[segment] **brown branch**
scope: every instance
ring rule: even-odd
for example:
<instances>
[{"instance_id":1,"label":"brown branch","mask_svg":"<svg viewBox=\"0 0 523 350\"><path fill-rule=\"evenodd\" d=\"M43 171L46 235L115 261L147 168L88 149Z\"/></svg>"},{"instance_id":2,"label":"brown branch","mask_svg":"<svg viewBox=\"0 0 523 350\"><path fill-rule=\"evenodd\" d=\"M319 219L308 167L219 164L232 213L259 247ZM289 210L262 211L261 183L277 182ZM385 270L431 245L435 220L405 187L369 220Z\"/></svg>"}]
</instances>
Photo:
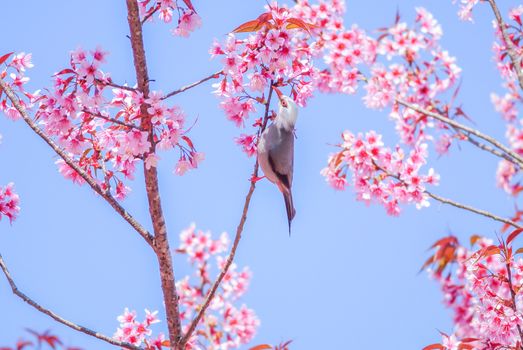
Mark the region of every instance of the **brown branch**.
<instances>
[{"instance_id":1,"label":"brown branch","mask_svg":"<svg viewBox=\"0 0 523 350\"><path fill-rule=\"evenodd\" d=\"M510 157L513 161L517 163L519 167L523 167L523 159L520 155L515 152L511 150L506 146L501 143L494 138L479 131L475 129L471 128L453 120L442 115L419 107L413 104L407 102L399 98L396 98L395 101L399 104L430 117L438 120L453 127L480 138L494 146Z\"/></svg>"},{"instance_id":2,"label":"brown branch","mask_svg":"<svg viewBox=\"0 0 523 350\"><path fill-rule=\"evenodd\" d=\"M145 183L150 215L155 235L153 245L159 264L160 276L166 311L167 324L169 333L170 349L179 349L177 345L181 337L181 324L178 301L171 252L167 235L167 229L162 209L156 167L147 168L144 163ZM143 40L142 27L140 20L137 0L127 0L128 20L131 38L132 51L138 89L147 100L149 93L149 81L146 58ZM154 133L151 118L147 111L147 106L144 102L141 106L141 127L148 132L148 139L151 144L150 153L155 154L155 146Z\"/></svg>"},{"instance_id":3,"label":"brown branch","mask_svg":"<svg viewBox=\"0 0 523 350\"><path fill-rule=\"evenodd\" d=\"M515 165L518 169L520 168L519 163L515 162L513 158L512 158L506 154L499 151L487 145L482 143L471 137L471 136L458 131L460 135L466 137L467 141L474 145L475 146L500 158L502 158Z\"/></svg>"},{"instance_id":4,"label":"brown branch","mask_svg":"<svg viewBox=\"0 0 523 350\"><path fill-rule=\"evenodd\" d=\"M94 178L93 178L85 171L71 158L47 135L43 132L29 116L26 110L20 103L18 98L12 89L0 78L0 90L3 90L15 108L20 114L22 118L30 128L48 144L55 152L59 156L86 181L93 190L108 202L113 209L139 233L149 245L152 245L153 241L152 235L134 219L132 215L127 212L109 192L102 189Z\"/></svg>"},{"instance_id":5,"label":"brown branch","mask_svg":"<svg viewBox=\"0 0 523 350\"><path fill-rule=\"evenodd\" d=\"M199 307L199 312L198 313L191 323L186 333L180 342L182 350L195 330L210 304L216 293L218 288L233 262L241 238L245 223L247 219L247 215L249 208L250 202L256 186L256 181L252 180L249 190L246 197L240 221L237 227L234 241L224 266L217 278L208 292L204 302ZM270 103L273 91L273 83L271 82L270 91L269 89L268 99L265 105L265 113L263 122L260 133L266 128L269 118L269 111ZM259 164L257 160L254 166L253 175L253 179L258 176Z\"/></svg>"},{"instance_id":6,"label":"brown branch","mask_svg":"<svg viewBox=\"0 0 523 350\"><path fill-rule=\"evenodd\" d=\"M121 121L117 119L112 118L96 112L92 112L86 109L83 109L82 112L86 113L98 118L124 126L128 128L140 130L143 130L138 126Z\"/></svg>"},{"instance_id":7,"label":"brown branch","mask_svg":"<svg viewBox=\"0 0 523 350\"><path fill-rule=\"evenodd\" d=\"M506 25L496 4L495 0L487 0L489 3L493 11L495 16L503 38L507 46L507 52L509 56L517 76L520 88L523 90L523 72L521 68L521 56L516 51L516 49L506 30Z\"/></svg>"},{"instance_id":8,"label":"brown branch","mask_svg":"<svg viewBox=\"0 0 523 350\"><path fill-rule=\"evenodd\" d=\"M56 321L63 324L68 327L85 334L101 340L113 345L132 350L141 350L143 349L128 343L119 341L83 326L77 324L65 319L54 312L40 305L21 291L19 290L10 274L10 273L0 253L0 267L7 279L13 293L27 303L40 312L45 314L52 318Z\"/></svg>"},{"instance_id":9,"label":"brown branch","mask_svg":"<svg viewBox=\"0 0 523 350\"><path fill-rule=\"evenodd\" d=\"M507 219L491 213L485 210L475 208L471 206L465 205L447 198L442 197L438 195L434 194L427 190L423 190L423 193L427 194L430 197L442 203L454 206L454 207L462 209L494 220L500 222L510 225L516 228L523 228L523 226L521 226L515 222L509 219ZM381 171L387 175L396 179L402 183L403 185L408 186L408 184L397 174L392 173L388 171L373 161L374 166Z\"/></svg>"},{"instance_id":10,"label":"brown branch","mask_svg":"<svg viewBox=\"0 0 523 350\"><path fill-rule=\"evenodd\" d=\"M184 86L165 95L162 99L163 100L183 92L199 85L211 79L217 78L224 72L221 70L217 72L200 80L188 85Z\"/></svg>"},{"instance_id":11,"label":"brown branch","mask_svg":"<svg viewBox=\"0 0 523 350\"><path fill-rule=\"evenodd\" d=\"M516 228L523 228L523 226L521 226L515 222L509 219L504 218L481 209L479 209L454 201L453 200L436 195L426 190L424 192L432 198L442 203L454 206L454 207L469 211L471 212L494 220L500 222L510 225Z\"/></svg>"},{"instance_id":12,"label":"brown branch","mask_svg":"<svg viewBox=\"0 0 523 350\"><path fill-rule=\"evenodd\" d=\"M108 86L116 88L133 92L134 92L138 91L134 88L127 86L117 84L111 81L107 82L99 79L95 79L95 81L99 84Z\"/></svg>"}]
</instances>

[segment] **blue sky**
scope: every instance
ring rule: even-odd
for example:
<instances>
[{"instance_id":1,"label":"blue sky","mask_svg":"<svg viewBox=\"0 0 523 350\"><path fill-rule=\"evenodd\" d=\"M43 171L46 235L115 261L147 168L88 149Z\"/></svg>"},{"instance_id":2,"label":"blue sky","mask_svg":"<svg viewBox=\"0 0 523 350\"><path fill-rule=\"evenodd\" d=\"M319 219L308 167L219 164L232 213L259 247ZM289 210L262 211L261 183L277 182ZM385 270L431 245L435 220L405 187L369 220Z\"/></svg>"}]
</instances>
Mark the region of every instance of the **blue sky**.
<instances>
[{"instance_id":1,"label":"blue sky","mask_svg":"<svg viewBox=\"0 0 523 350\"><path fill-rule=\"evenodd\" d=\"M494 237L501 225L436 203L421 211L407 207L400 218L387 217L383 208L356 202L351 191L337 192L328 187L320 173L342 130L365 131L373 129L383 134L385 143L396 144L397 138L385 112L366 110L359 96L317 95L300 114L297 130L294 189L297 213L289 239L281 194L267 181L260 182L254 196L236 262L241 266L249 265L254 274L251 286L243 301L256 311L262 323L254 344L294 340L294 349L418 349L439 339L437 330L451 331L449 312L442 307L439 286L417 271L428 255L426 249L437 239L452 232L465 241L472 233ZM87 187L79 187L63 179L54 166L55 154L23 124L0 118L0 132L4 137L0 149L0 185L13 181L21 198L21 215L11 227L6 221L0 222L0 250L21 290L68 319L111 335L117 327L116 317L126 307L138 310L163 308L156 259L138 235ZM239 130L226 120L208 83L178 96L171 101L182 106L189 118L199 118L191 133L199 151L206 153L206 159L198 170L180 178L172 174L176 155L163 153L159 169L163 203L171 240L175 247L180 230L195 222L197 227L217 234L234 231L239 220L254 159L247 159L233 141ZM44 2L5 2L2 6L4 35L0 44L0 54L12 51L32 52L35 66L29 73L33 90L51 85L50 75L67 65L70 51L78 47L91 48L100 45L111 54L105 67L115 81L135 84L124 2L97 0L81 2L51 0ZM486 5L476 7L474 24L460 22L451 1L433 0L347 0L346 24L355 23L369 31L392 23L397 8L406 20L413 20L415 6L423 6L433 13L443 26L442 45L458 58L463 78L459 100L479 128L503 140L505 126L490 104L489 93L502 90L492 59L492 14ZM214 38L221 38L239 24L258 16L263 10L264 1L193 1L203 19L203 27L187 39L171 37L170 27L159 22L145 27L144 35L153 89L169 91L208 75L219 68L217 61L210 61L207 52ZM513 201L495 186L496 159L464 144L442 158L432 155L431 163L441 175L441 185L433 192L507 216L512 214ZM104 343L75 332L38 313L12 294L6 281L0 277L0 345L12 345L27 327L37 330L51 329L68 343L88 349L109 349ZM142 177L138 175L125 206L150 228ZM190 272L180 259L175 261L178 278ZM521 2L504 1L504 10Z\"/></svg>"}]
</instances>

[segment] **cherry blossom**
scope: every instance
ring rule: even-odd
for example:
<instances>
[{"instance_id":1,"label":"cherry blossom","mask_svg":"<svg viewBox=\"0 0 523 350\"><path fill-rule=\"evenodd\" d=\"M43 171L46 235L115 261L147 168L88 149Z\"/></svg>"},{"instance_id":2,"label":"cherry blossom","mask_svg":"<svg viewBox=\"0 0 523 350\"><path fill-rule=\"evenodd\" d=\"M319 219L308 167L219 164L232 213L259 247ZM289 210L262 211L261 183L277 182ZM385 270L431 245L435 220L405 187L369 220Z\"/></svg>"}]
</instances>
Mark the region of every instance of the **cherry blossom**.
<instances>
[{"instance_id":1,"label":"cherry blossom","mask_svg":"<svg viewBox=\"0 0 523 350\"><path fill-rule=\"evenodd\" d=\"M14 191L14 183L9 183L8 185L1 187L0 185L0 221L4 216L8 218L11 223L16 219L20 210L19 206L19 197Z\"/></svg>"},{"instance_id":2,"label":"cherry blossom","mask_svg":"<svg viewBox=\"0 0 523 350\"><path fill-rule=\"evenodd\" d=\"M420 173L421 167L426 163L427 151L427 144L422 144L416 147L407 154L398 146L394 150L384 147L381 135L369 131L366 135L359 134L355 135L347 131L342 134L343 143L338 146L342 149L330 157L328 167L322 170L322 174L335 189L344 189L345 185L349 184L353 186L358 200L368 203L374 202L383 205L389 215L400 215L400 204L414 203L418 209L429 205L425 185L437 185L439 178L432 168L425 174ZM347 180L350 171L352 173L351 180Z\"/></svg>"},{"instance_id":3,"label":"cherry blossom","mask_svg":"<svg viewBox=\"0 0 523 350\"><path fill-rule=\"evenodd\" d=\"M141 322L137 321L136 311L131 311L127 308L125 308L124 313L116 318L120 324L113 336L113 338L119 341L127 342L136 346L146 345L146 349L153 350L161 350L163 346L169 343L165 343L165 336L161 333L155 338L151 337L153 332L150 327L152 325L160 322L157 316L158 311L151 312L145 308L145 320Z\"/></svg>"},{"instance_id":4,"label":"cherry blossom","mask_svg":"<svg viewBox=\"0 0 523 350\"><path fill-rule=\"evenodd\" d=\"M209 348L230 349L238 348L252 340L260 323L254 312L243 304L238 307L234 304L247 290L251 276L249 268L238 269L237 265L233 263L224 278L208 310L201 319L197 329L187 347L189 349ZM225 259L222 254L226 251L230 243L228 235L223 232L218 239L213 239L209 232L198 231L193 223L192 225L180 233L180 245L176 252L186 255L188 262L194 267L195 275L187 276L177 282L177 288L179 292L182 323L190 322L195 315L213 281L211 277L214 270L218 271L222 269ZM183 328L186 330L188 325L184 324Z\"/></svg>"},{"instance_id":5,"label":"cherry blossom","mask_svg":"<svg viewBox=\"0 0 523 350\"><path fill-rule=\"evenodd\" d=\"M452 335L443 334L443 340L439 349L459 349L463 348L478 349L496 349L517 348L516 344L521 344L521 337L518 327L523 326L523 316L520 311L523 306L523 300L519 287L523 279L523 259L513 256L513 249L509 243L502 242L498 245L494 245L492 240L476 236L471 237L471 242L476 248L472 250L461 245L456 237L450 236L440 240L433 245L435 249L434 255L430 257L425 266L433 265L434 269L430 268L429 272L434 279L441 284L445 305L453 311L454 330ZM446 275L442 272L448 267L449 271ZM469 347L463 347L465 343ZM512 296L511 287L514 292Z\"/></svg>"},{"instance_id":6,"label":"cherry blossom","mask_svg":"<svg viewBox=\"0 0 523 350\"><path fill-rule=\"evenodd\" d=\"M492 48L494 55L494 61L502 79L502 86L505 91L503 95L499 95L495 91L491 95L491 100L495 109L507 123L507 130L506 134L510 147L519 154L523 154L523 146L520 139L523 137L522 126L522 121L519 115L519 111L523 97L518 84L515 68L508 56L508 47L497 23L494 23L494 27L496 36L496 40L493 44ZM520 170L512 164L510 164L505 160L501 160L498 166L498 170L496 176L498 186L504 189L507 193L517 196L520 192L521 188L518 182ZM523 52L523 47L521 43L523 36L523 28L521 20L521 15L523 12L523 5L510 10L508 17L511 22L507 24L505 29L511 39L512 43L519 55ZM520 61L520 70L523 68Z\"/></svg>"},{"instance_id":7,"label":"cherry blossom","mask_svg":"<svg viewBox=\"0 0 523 350\"><path fill-rule=\"evenodd\" d=\"M461 20L468 21L473 21L472 12L473 8L481 1L479 0L454 0L451 2L459 4L459 8L458 15Z\"/></svg>"},{"instance_id":8,"label":"cherry blossom","mask_svg":"<svg viewBox=\"0 0 523 350\"><path fill-rule=\"evenodd\" d=\"M157 166L160 158L154 149L162 151L177 149L180 155L177 169L181 169L180 163L186 162L189 166L175 172L180 175L191 169L195 169L204 158L203 153L197 151L193 143L184 130L185 116L180 106L168 106L161 91L152 91L146 98L134 88L126 85L120 86L114 84L109 74L101 70L101 65L106 61L107 53L100 47L90 51L79 48L71 52L70 66L53 75L54 86L45 93L26 93L25 88L28 79L24 75L25 71L32 66L30 54L21 53L14 55L4 71L4 76L10 71L8 82L12 88L28 96L28 101L21 100L21 105L28 109L36 106L35 119L47 135L52 137L85 172L96 179L104 191L109 191L116 199L123 200L132 189L123 181L133 179L137 163L144 162L148 168ZM65 177L80 185L86 181L61 159L57 163L60 172ZM19 119L18 111L5 98L0 101L0 109L11 119ZM153 129L153 138L150 140L148 131L144 129L141 111L142 104L146 106Z\"/></svg>"},{"instance_id":9,"label":"cherry blossom","mask_svg":"<svg viewBox=\"0 0 523 350\"><path fill-rule=\"evenodd\" d=\"M201 26L201 19L192 5L191 1L183 1L185 6L180 6L181 2L173 0L139 0L138 4L139 4L140 15L142 19L152 21L153 15L158 14L158 18L165 23L170 23L173 18L173 13L178 14L178 25L171 31L173 35L177 36L188 37L190 33L197 29Z\"/></svg>"},{"instance_id":10,"label":"cherry blossom","mask_svg":"<svg viewBox=\"0 0 523 350\"><path fill-rule=\"evenodd\" d=\"M237 265L233 263L224 278L215 296L188 343L185 349L202 349L206 348L235 349L250 342L253 338L260 323L255 313L244 304L237 306L237 302L247 291L252 274L248 268L238 269ZM179 296L180 313L183 331L186 332L190 323L197 313L213 281L211 277L215 272L221 270L225 261L223 254L227 251L230 241L227 234L223 233L215 240L210 233L197 230L194 223L180 233L180 243L176 252L186 257L194 272L193 275L179 279L176 285ZM116 340L125 341L137 346L145 345L147 350L159 349L169 344L162 333L154 337L151 325L159 322L156 311L145 310L145 321L138 321L136 312L126 308L122 314L116 318L120 324L114 336Z\"/></svg>"}]
</instances>

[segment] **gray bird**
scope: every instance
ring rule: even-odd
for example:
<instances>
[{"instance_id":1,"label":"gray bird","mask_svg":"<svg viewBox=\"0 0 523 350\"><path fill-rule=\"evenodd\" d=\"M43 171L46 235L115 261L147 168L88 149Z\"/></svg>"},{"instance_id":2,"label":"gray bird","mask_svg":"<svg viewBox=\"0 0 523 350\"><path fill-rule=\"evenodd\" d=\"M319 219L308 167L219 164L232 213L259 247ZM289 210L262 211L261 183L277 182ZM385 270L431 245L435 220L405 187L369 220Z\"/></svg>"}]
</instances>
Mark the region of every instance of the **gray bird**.
<instances>
[{"instance_id":1,"label":"gray bird","mask_svg":"<svg viewBox=\"0 0 523 350\"><path fill-rule=\"evenodd\" d=\"M294 217L296 212L293 205L292 192L291 190L293 177L294 143L294 129L298 113L298 109L295 103L290 97L283 95L279 89L273 88L278 95L280 101L279 106L279 110L272 124L265 129L260 138L257 149L259 166L260 165L266 178L278 186L283 195L287 213L289 229L289 235L291 230L291 222Z\"/></svg>"}]
</instances>

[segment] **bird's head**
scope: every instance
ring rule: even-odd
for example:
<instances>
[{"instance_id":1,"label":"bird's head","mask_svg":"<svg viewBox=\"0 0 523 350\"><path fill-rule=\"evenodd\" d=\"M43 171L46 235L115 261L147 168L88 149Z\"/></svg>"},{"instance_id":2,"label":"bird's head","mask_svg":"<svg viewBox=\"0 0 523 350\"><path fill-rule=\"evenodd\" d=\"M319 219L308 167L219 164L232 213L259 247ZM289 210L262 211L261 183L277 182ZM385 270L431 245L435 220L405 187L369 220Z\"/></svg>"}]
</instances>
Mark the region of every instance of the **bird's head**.
<instances>
[{"instance_id":1,"label":"bird's head","mask_svg":"<svg viewBox=\"0 0 523 350\"><path fill-rule=\"evenodd\" d=\"M298 112L298 108L296 104L292 98L283 94L277 87L272 87L277 94L279 99L279 111L274 122L275 123L289 131L293 131L296 123Z\"/></svg>"}]
</instances>

